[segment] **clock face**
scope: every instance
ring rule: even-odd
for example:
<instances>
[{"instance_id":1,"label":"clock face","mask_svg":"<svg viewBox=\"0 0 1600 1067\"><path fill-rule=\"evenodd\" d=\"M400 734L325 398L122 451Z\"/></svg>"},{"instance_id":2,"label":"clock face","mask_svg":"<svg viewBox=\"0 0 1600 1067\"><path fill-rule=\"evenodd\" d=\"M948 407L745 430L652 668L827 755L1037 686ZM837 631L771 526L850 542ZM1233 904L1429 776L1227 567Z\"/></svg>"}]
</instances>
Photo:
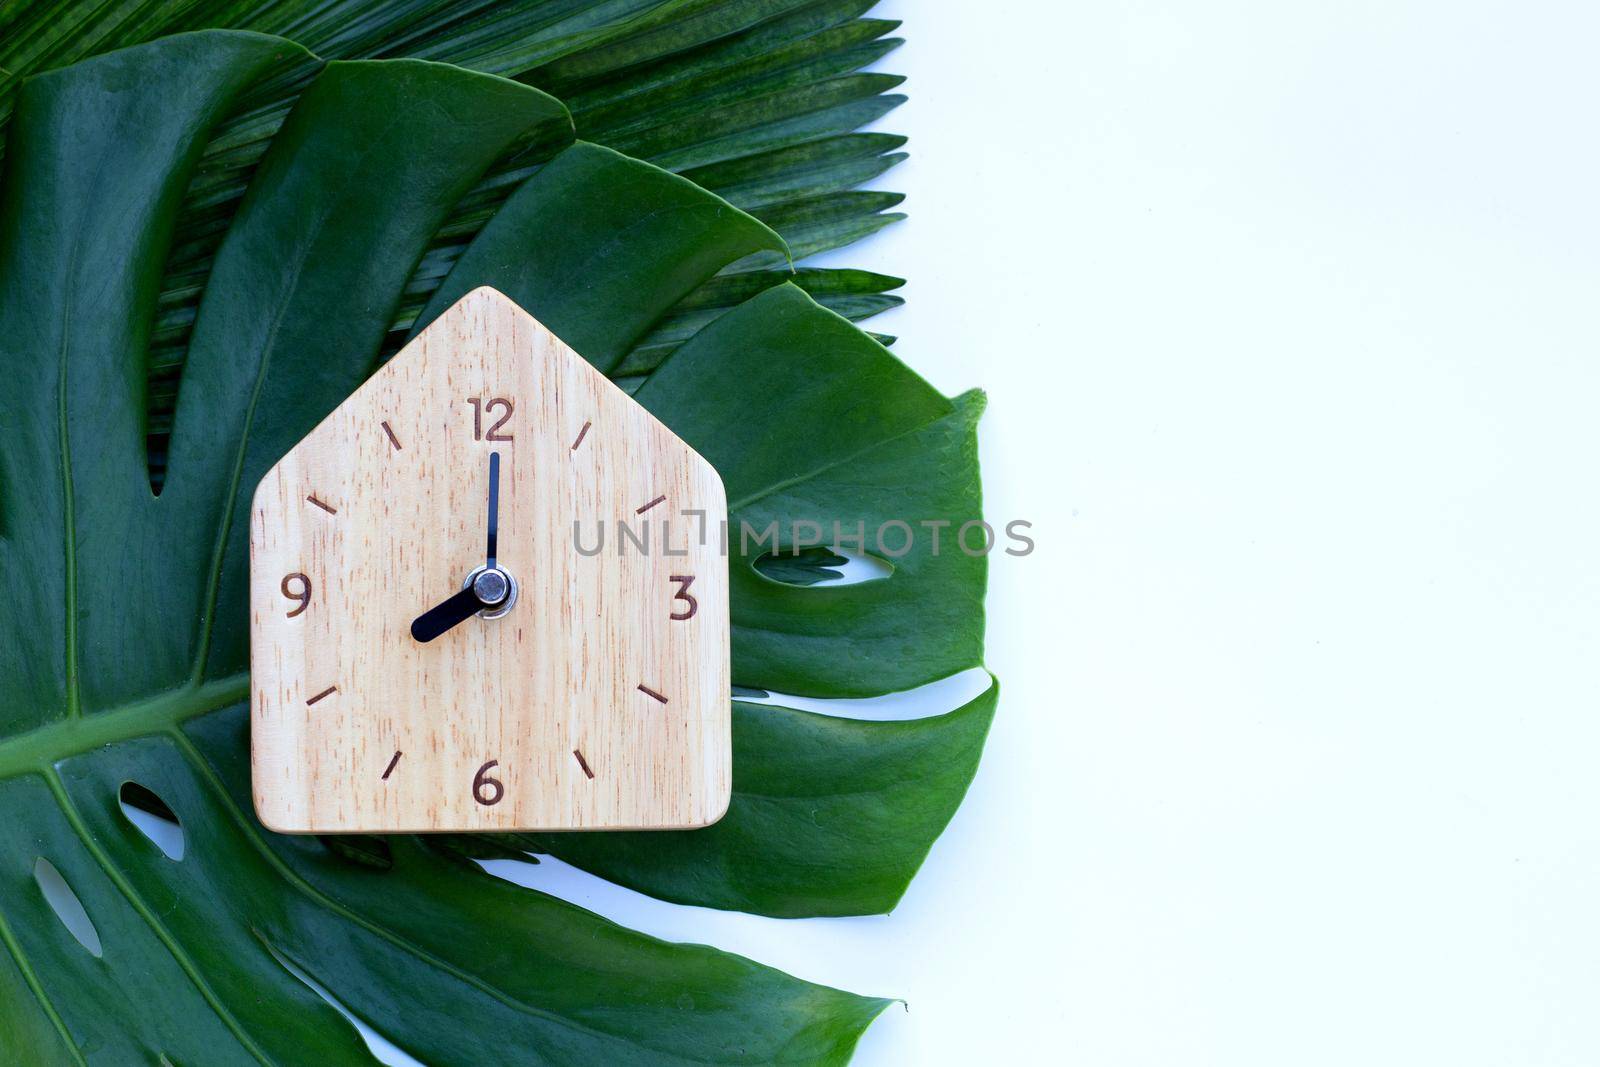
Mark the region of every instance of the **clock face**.
<instances>
[{"instance_id":1,"label":"clock face","mask_svg":"<svg viewBox=\"0 0 1600 1067\"><path fill-rule=\"evenodd\" d=\"M727 505L721 481L707 462L516 305L494 290L479 288L442 315L269 471L254 495L251 532L252 760L256 809L267 827L287 832L695 827L719 819L731 795L727 563L720 546Z\"/></svg>"}]
</instances>

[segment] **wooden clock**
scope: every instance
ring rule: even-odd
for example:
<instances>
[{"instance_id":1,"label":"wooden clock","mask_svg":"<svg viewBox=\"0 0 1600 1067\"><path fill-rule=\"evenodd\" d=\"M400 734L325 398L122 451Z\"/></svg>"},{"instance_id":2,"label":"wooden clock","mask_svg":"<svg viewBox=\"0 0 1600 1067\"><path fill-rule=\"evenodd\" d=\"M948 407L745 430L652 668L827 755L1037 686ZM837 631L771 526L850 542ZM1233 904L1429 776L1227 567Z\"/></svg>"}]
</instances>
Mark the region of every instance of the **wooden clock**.
<instances>
[{"instance_id":1,"label":"wooden clock","mask_svg":"<svg viewBox=\"0 0 1600 1067\"><path fill-rule=\"evenodd\" d=\"M480 287L441 315L275 465L256 489L251 516L252 772L256 812L268 828L290 833L689 828L711 824L726 810L731 788L728 578L720 537L727 506L721 479L708 463L541 324L496 290Z\"/></svg>"}]
</instances>

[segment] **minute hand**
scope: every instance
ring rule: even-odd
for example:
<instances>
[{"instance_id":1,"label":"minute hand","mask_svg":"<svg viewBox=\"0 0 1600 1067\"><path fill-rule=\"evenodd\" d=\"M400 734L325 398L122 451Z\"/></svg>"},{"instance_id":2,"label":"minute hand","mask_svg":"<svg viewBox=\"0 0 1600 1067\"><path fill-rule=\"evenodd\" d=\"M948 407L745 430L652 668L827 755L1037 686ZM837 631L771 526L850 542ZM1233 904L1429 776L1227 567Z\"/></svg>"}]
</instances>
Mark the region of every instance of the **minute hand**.
<instances>
[{"instance_id":1,"label":"minute hand","mask_svg":"<svg viewBox=\"0 0 1600 1067\"><path fill-rule=\"evenodd\" d=\"M497 568L497 539L499 492L499 477L500 457L497 451L490 454L487 526L487 568L493 570Z\"/></svg>"}]
</instances>

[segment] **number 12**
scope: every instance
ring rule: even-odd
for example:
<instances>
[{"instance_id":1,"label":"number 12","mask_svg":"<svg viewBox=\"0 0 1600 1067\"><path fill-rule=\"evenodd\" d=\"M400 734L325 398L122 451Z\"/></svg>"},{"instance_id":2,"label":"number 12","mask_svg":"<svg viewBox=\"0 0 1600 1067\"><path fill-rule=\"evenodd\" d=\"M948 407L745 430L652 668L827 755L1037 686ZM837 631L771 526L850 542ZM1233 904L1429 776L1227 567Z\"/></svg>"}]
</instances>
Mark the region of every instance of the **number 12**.
<instances>
[{"instance_id":1,"label":"number 12","mask_svg":"<svg viewBox=\"0 0 1600 1067\"><path fill-rule=\"evenodd\" d=\"M510 419L514 409L514 401L503 397L493 397L485 401L477 397L472 397L467 400L474 410L473 421L473 430L474 440L501 441L513 441L513 435L509 432L501 434L501 430ZM503 413L489 428L486 436L483 429L483 420L486 413L492 417L497 406L503 409Z\"/></svg>"}]
</instances>

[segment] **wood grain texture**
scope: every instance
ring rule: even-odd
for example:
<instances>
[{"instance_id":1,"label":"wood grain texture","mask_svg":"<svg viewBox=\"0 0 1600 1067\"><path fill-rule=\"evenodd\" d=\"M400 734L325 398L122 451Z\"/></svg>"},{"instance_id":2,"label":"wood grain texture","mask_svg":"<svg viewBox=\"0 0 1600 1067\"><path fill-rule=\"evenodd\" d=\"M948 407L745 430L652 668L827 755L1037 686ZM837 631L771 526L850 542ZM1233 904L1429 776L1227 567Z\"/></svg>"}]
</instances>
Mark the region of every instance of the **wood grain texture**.
<instances>
[{"instance_id":1,"label":"wood grain texture","mask_svg":"<svg viewBox=\"0 0 1600 1067\"><path fill-rule=\"evenodd\" d=\"M264 825L284 833L687 828L712 824L726 810L731 788L728 578L719 532L727 511L723 486L713 467L507 297L487 287L470 293L431 324L265 475L254 496L251 527L252 759L255 808ZM501 453L499 561L520 585L516 605L501 619L473 617L426 645L410 637L411 620L459 590L469 571L483 563L490 451ZM305 602L285 594L286 575L304 575L311 593ZM495 396L513 405L496 441L485 440L504 412Z\"/></svg>"}]
</instances>

